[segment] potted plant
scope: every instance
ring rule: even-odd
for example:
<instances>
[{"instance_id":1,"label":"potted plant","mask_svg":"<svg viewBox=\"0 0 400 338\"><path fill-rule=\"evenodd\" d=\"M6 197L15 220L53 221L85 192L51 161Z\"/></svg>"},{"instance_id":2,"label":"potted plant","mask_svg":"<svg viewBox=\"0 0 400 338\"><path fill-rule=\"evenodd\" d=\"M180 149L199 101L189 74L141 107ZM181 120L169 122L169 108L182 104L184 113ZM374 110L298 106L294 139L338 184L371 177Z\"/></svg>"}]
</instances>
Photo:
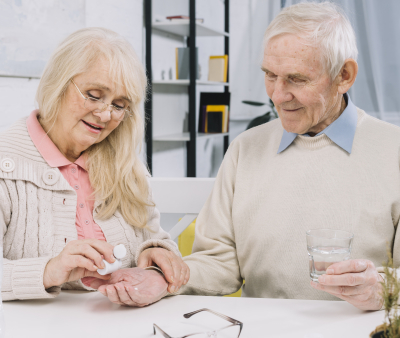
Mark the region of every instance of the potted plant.
<instances>
[{"instance_id":1,"label":"potted plant","mask_svg":"<svg viewBox=\"0 0 400 338\"><path fill-rule=\"evenodd\" d=\"M251 120L249 124L246 129L247 130L254 127L268 122L272 119L278 118L278 115L273 102L270 98L268 106L269 105L271 109L271 110L266 113ZM266 103L261 102L253 101L244 100L246 101L242 101L242 103L254 106L262 106L266 104Z\"/></svg>"},{"instance_id":2,"label":"potted plant","mask_svg":"<svg viewBox=\"0 0 400 338\"><path fill-rule=\"evenodd\" d=\"M384 264L384 271L386 276L385 281L381 283L383 287L382 295L383 295L385 315L385 323L377 327L370 335L371 338L400 338L400 324L399 303L398 305L400 289L400 284L397 277L397 271L394 267L392 254L388 248L388 262Z\"/></svg>"}]
</instances>

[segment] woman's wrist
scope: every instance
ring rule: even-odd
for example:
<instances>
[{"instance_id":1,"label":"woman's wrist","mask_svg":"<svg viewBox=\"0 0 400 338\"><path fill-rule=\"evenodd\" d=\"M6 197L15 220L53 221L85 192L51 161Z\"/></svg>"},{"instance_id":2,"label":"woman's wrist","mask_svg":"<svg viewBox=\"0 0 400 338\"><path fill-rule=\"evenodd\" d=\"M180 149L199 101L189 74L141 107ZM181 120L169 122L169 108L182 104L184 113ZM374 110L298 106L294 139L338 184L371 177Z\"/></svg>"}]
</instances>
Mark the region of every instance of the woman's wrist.
<instances>
[{"instance_id":1,"label":"woman's wrist","mask_svg":"<svg viewBox=\"0 0 400 338\"><path fill-rule=\"evenodd\" d=\"M43 276L43 284L46 290L47 289L51 287L55 285L49 275L49 269L54 258L50 259L45 268Z\"/></svg>"}]
</instances>

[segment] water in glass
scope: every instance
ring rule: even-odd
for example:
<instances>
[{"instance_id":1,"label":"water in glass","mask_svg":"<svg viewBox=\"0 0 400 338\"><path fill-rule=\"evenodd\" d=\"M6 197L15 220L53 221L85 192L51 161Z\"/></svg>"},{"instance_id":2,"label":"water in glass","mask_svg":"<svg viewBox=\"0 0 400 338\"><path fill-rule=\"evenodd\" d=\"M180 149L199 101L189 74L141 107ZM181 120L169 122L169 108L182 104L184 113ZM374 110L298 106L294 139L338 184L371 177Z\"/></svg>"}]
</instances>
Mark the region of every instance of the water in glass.
<instances>
[{"instance_id":1,"label":"water in glass","mask_svg":"<svg viewBox=\"0 0 400 338\"><path fill-rule=\"evenodd\" d=\"M324 229L313 229L306 232L307 249L309 257L309 264L310 278L317 283L318 277L326 273L327 268L331 265L335 263L350 259L351 246L354 235L350 232L342 230Z\"/></svg>"},{"instance_id":2,"label":"water in glass","mask_svg":"<svg viewBox=\"0 0 400 338\"><path fill-rule=\"evenodd\" d=\"M309 262L310 276L313 281L318 282L318 277L326 273L327 268L334 263L344 261L350 259L350 247L328 246L317 246L313 247L307 246L309 257Z\"/></svg>"}]
</instances>

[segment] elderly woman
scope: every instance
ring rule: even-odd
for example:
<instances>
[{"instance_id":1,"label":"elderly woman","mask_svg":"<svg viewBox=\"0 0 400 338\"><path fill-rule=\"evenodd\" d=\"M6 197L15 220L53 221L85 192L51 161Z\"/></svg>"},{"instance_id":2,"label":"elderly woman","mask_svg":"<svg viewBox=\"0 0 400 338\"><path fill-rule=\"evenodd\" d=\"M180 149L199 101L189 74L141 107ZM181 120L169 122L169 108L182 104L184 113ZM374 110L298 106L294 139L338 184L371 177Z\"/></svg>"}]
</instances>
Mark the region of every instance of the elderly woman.
<instances>
[{"instance_id":1,"label":"elderly woman","mask_svg":"<svg viewBox=\"0 0 400 338\"><path fill-rule=\"evenodd\" d=\"M102 276L96 271L104 266L103 258L110 263L114 262L113 247L122 243L128 252L123 261L123 270L118 271L120 283L105 286L101 291L115 303L140 306L153 302L167 293L165 279L160 272L140 269L156 265L161 268L169 285L167 291L174 292L189 280L189 269L182 260L175 244L159 226L159 213L152 202L147 179L149 175L138 155L143 137L143 126L141 118L141 106L146 90L146 77L142 66L130 44L114 32L99 28L90 28L77 31L65 39L52 55L41 78L36 97L39 109L22 119L0 136L0 225L3 229L3 273L2 296L4 300L57 297L61 289L88 289L93 279L110 279L110 275ZM150 275L152 282L145 282Z\"/></svg>"}]
</instances>

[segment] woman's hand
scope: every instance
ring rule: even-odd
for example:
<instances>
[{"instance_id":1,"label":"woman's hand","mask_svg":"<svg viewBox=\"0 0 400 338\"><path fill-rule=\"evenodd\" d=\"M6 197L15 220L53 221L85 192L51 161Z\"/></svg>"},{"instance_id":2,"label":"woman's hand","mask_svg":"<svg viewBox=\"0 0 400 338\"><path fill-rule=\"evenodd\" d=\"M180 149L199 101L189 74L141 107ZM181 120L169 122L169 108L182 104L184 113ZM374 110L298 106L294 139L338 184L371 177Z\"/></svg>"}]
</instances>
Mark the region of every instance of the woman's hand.
<instances>
[{"instance_id":1,"label":"woman's hand","mask_svg":"<svg viewBox=\"0 0 400 338\"><path fill-rule=\"evenodd\" d=\"M148 248L141 253L138 259L138 267L143 268L150 266L158 266L163 272L167 281L169 284L168 288L168 292L173 293L179 290L179 288L187 283L190 277L190 271L188 266L183 262L182 258L178 256L172 252L162 248Z\"/></svg>"},{"instance_id":2,"label":"woman's hand","mask_svg":"<svg viewBox=\"0 0 400 338\"><path fill-rule=\"evenodd\" d=\"M97 273L97 269L104 268L103 257L107 262L112 263L116 260L113 255L113 246L106 242L94 239L87 239L83 240L76 240L68 242L65 247L59 255L51 259L47 264L44 273L43 282L46 289L53 286L58 286L66 282L75 281L87 276L91 276L102 279L109 279L111 275L105 275L103 276Z\"/></svg>"},{"instance_id":3,"label":"woman's hand","mask_svg":"<svg viewBox=\"0 0 400 338\"><path fill-rule=\"evenodd\" d=\"M111 302L122 305L141 307L148 305L157 301L166 295L168 284L164 278L159 272L152 270L144 270L140 268L130 268L126 269L121 269L111 274L111 279L107 281L94 278L88 278L83 283L87 286L96 289L105 296L108 297Z\"/></svg>"},{"instance_id":4,"label":"woman's hand","mask_svg":"<svg viewBox=\"0 0 400 338\"><path fill-rule=\"evenodd\" d=\"M318 290L322 290L348 302L358 308L364 310L379 310L383 304L382 293L382 286L379 282L383 282L383 278L379 274L371 261L362 259L354 259L333 264L327 268L326 274L319 277L319 283L311 282L311 286Z\"/></svg>"}]
</instances>

